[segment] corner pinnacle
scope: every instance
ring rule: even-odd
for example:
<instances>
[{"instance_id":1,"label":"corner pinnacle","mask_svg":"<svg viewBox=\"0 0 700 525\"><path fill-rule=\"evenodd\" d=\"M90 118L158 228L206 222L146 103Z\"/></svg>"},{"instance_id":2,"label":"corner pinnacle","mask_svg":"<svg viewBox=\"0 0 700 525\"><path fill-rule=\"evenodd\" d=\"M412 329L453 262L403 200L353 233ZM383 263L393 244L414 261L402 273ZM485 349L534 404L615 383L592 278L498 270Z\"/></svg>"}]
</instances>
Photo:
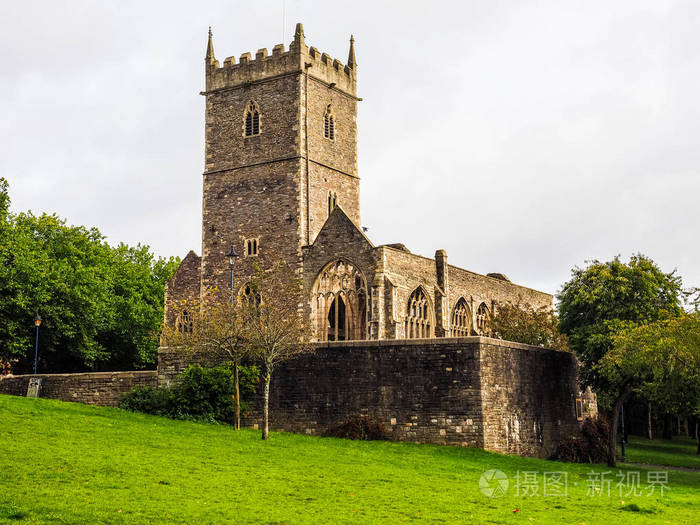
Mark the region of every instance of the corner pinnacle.
<instances>
[{"instance_id":1,"label":"corner pinnacle","mask_svg":"<svg viewBox=\"0 0 700 525\"><path fill-rule=\"evenodd\" d=\"M208 32L208 42L205 60L208 64L215 64L215 59L213 47L212 34L211 25Z\"/></svg>"},{"instance_id":2,"label":"corner pinnacle","mask_svg":"<svg viewBox=\"0 0 700 525\"><path fill-rule=\"evenodd\" d=\"M354 46L354 37L355 36L351 35L350 40L350 46L347 64L349 68L354 69L357 64L356 62Z\"/></svg>"}]
</instances>

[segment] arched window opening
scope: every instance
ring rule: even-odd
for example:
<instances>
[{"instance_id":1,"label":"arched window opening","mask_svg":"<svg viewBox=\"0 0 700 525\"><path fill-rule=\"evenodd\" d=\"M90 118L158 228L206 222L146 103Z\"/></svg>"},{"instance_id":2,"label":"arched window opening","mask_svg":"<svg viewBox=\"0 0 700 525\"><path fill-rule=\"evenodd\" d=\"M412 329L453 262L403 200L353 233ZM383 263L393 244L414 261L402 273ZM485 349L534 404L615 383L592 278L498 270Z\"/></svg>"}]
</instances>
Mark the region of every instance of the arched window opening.
<instances>
[{"instance_id":1,"label":"arched window opening","mask_svg":"<svg viewBox=\"0 0 700 525\"><path fill-rule=\"evenodd\" d=\"M367 338L367 302L368 298L366 280L360 270L353 264L345 260L335 260L326 265L320 272L312 289L311 296L312 319L315 333L318 341L329 341L358 340Z\"/></svg>"},{"instance_id":2,"label":"arched window opening","mask_svg":"<svg viewBox=\"0 0 700 525\"><path fill-rule=\"evenodd\" d=\"M477 311L476 318L476 326L478 334L485 336L490 336L491 332L490 313L486 303L482 302L479 306Z\"/></svg>"},{"instance_id":3,"label":"arched window opening","mask_svg":"<svg viewBox=\"0 0 700 525\"><path fill-rule=\"evenodd\" d=\"M258 239L247 239L244 243L245 248L244 252L246 256L257 256L259 252L259 243Z\"/></svg>"},{"instance_id":4,"label":"arched window opening","mask_svg":"<svg viewBox=\"0 0 700 525\"><path fill-rule=\"evenodd\" d=\"M408 302L407 313L405 323L405 338L409 339L420 338L429 338L433 337L433 333L432 312L430 304L422 288L418 287L411 295Z\"/></svg>"},{"instance_id":5,"label":"arched window opening","mask_svg":"<svg viewBox=\"0 0 700 525\"><path fill-rule=\"evenodd\" d=\"M324 137L330 140L334 140L335 134L335 118L332 109L331 105L329 104L324 115Z\"/></svg>"},{"instance_id":6,"label":"arched window opening","mask_svg":"<svg viewBox=\"0 0 700 525\"><path fill-rule=\"evenodd\" d=\"M337 296L331 304L328 315L328 328L327 341L343 341L347 339L347 327L346 306L341 296Z\"/></svg>"},{"instance_id":7,"label":"arched window opening","mask_svg":"<svg viewBox=\"0 0 700 525\"><path fill-rule=\"evenodd\" d=\"M451 323L452 337L462 337L469 336L471 333L472 320L470 311L465 299L464 298L460 298L453 311Z\"/></svg>"},{"instance_id":8,"label":"arched window opening","mask_svg":"<svg viewBox=\"0 0 700 525\"><path fill-rule=\"evenodd\" d=\"M254 291L248 282L242 289L242 299L247 306L258 307L261 303L261 298L260 294L256 291Z\"/></svg>"},{"instance_id":9,"label":"arched window opening","mask_svg":"<svg viewBox=\"0 0 700 525\"><path fill-rule=\"evenodd\" d=\"M192 333L193 329L193 321L190 314L187 310L183 310L180 314L177 319L176 326L177 331L181 333Z\"/></svg>"},{"instance_id":10,"label":"arched window opening","mask_svg":"<svg viewBox=\"0 0 700 525\"><path fill-rule=\"evenodd\" d=\"M246 107L244 118L244 136L248 137L260 134L260 112L256 103L252 99Z\"/></svg>"}]
</instances>

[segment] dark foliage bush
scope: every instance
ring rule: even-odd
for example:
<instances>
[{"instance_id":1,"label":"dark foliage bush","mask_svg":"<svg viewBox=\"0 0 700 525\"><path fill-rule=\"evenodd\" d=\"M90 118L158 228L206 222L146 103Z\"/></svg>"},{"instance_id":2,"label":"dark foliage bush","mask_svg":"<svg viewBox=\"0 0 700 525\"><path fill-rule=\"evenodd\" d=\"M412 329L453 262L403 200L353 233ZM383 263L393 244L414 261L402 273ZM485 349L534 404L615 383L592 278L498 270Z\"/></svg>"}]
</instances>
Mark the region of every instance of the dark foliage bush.
<instances>
[{"instance_id":1,"label":"dark foliage bush","mask_svg":"<svg viewBox=\"0 0 700 525\"><path fill-rule=\"evenodd\" d=\"M332 426L323 434L326 436L357 440L387 440L387 434L382 423L364 416L354 416L340 424Z\"/></svg>"},{"instance_id":2,"label":"dark foliage bush","mask_svg":"<svg viewBox=\"0 0 700 525\"><path fill-rule=\"evenodd\" d=\"M235 404L234 400L235 386L232 370L222 366L211 368L204 368L198 365L194 365L187 368L180 376L180 383L173 389L176 401L176 406L180 414L198 418L211 419L226 423L232 423L234 418Z\"/></svg>"},{"instance_id":3,"label":"dark foliage bush","mask_svg":"<svg viewBox=\"0 0 700 525\"><path fill-rule=\"evenodd\" d=\"M563 461L581 463L599 463L607 461L608 447L607 443L609 428L608 422L602 416L598 416L596 419L590 418L585 419L578 434L562 441L552 459Z\"/></svg>"},{"instance_id":4,"label":"dark foliage bush","mask_svg":"<svg viewBox=\"0 0 700 525\"><path fill-rule=\"evenodd\" d=\"M174 395L171 389L159 389L147 386L136 388L126 395L120 400L119 407L126 410L135 411L156 415L170 416L174 412L175 400Z\"/></svg>"},{"instance_id":5,"label":"dark foliage bush","mask_svg":"<svg viewBox=\"0 0 700 525\"><path fill-rule=\"evenodd\" d=\"M223 365L211 368L205 368L198 365L192 365L180 374L178 383L175 387L158 389L151 387L137 388L122 398L119 405L123 409L179 419L190 419L226 423L233 423L235 411L235 389L234 372L229 366ZM242 396L253 393L259 372L257 367L239 367L239 388ZM246 402L241 401L241 411L245 412L247 408Z\"/></svg>"}]
</instances>

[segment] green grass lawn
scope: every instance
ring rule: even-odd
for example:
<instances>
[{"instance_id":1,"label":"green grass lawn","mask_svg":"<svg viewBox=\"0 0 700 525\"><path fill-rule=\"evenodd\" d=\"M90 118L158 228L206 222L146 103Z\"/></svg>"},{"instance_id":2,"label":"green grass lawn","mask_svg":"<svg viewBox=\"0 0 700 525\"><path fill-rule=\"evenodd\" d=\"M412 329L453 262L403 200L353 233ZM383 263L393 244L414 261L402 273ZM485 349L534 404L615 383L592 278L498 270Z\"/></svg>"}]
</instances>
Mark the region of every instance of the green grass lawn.
<instances>
[{"instance_id":1,"label":"green grass lawn","mask_svg":"<svg viewBox=\"0 0 700 525\"><path fill-rule=\"evenodd\" d=\"M679 436L669 440L656 439L651 441L643 437L629 436L629 443L626 449L626 457L629 462L663 465L700 469L700 455L696 454L697 448L697 441L686 436Z\"/></svg>"},{"instance_id":2,"label":"green grass lawn","mask_svg":"<svg viewBox=\"0 0 700 525\"><path fill-rule=\"evenodd\" d=\"M698 523L700 503L700 473L670 471L665 494L618 495L616 472L606 475L612 482L609 496L604 486L594 497L586 493L590 472L598 476L606 470L603 466L575 465L489 453L476 449L380 442L357 442L273 432L270 442L262 442L257 431L179 421L104 408L40 399L0 396L0 521L10 523L258 523L403 523L407 522L460 523ZM488 468L502 470L511 481L503 497L488 497L479 490L479 479ZM568 496L542 495L544 472L565 472L568 478ZM515 484L517 471L534 473L538 495L517 495ZM648 471L623 466L620 471L623 475L640 470L643 489Z\"/></svg>"}]
</instances>

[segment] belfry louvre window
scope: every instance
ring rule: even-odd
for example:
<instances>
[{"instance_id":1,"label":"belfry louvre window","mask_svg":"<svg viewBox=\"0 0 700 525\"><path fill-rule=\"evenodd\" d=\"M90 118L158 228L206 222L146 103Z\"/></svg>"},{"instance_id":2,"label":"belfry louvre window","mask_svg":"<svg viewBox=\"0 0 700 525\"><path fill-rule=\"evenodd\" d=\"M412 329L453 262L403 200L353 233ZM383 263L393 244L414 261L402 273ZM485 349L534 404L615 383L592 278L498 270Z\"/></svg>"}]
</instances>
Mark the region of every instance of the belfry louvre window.
<instances>
[{"instance_id":1,"label":"belfry louvre window","mask_svg":"<svg viewBox=\"0 0 700 525\"><path fill-rule=\"evenodd\" d=\"M405 324L405 338L409 339L420 338L431 338L433 330L432 319L433 318L430 304L422 288L418 287L411 295L409 299Z\"/></svg>"},{"instance_id":2,"label":"belfry louvre window","mask_svg":"<svg viewBox=\"0 0 700 525\"><path fill-rule=\"evenodd\" d=\"M335 135L335 118L332 111L331 105L329 104L324 115L324 137L334 141Z\"/></svg>"},{"instance_id":3,"label":"belfry louvre window","mask_svg":"<svg viewBox=\"0 0 700 525\"><path fill-rule=\"evenodd\" d=\"M464 337L470 335L472 322L470 310L464 298L460 298L453 311L451 323L452 337Z\"/></svg>"},{"instance_id":4,"label":"belfry louvre window","mask_svg":"<svg viewBox=\"0 0 700 525\"><path fill-rule=\"evenodd\" d=\"M260 111L256 103L251 100L247 106L244 115L244 136L248 137L260 134Z\"/></svg>"},{"instance_id":5,"label":"belfry louvre window","mask_svg":"<svg viewBox=\"0 0 700 525\"><path fill-rule=\"evenodd\" d=\"M257 256L259 252L258 253L259 245L259 239L247 239L244 244L245 252L245 256Z\"/></svg>"}]
</instances>

